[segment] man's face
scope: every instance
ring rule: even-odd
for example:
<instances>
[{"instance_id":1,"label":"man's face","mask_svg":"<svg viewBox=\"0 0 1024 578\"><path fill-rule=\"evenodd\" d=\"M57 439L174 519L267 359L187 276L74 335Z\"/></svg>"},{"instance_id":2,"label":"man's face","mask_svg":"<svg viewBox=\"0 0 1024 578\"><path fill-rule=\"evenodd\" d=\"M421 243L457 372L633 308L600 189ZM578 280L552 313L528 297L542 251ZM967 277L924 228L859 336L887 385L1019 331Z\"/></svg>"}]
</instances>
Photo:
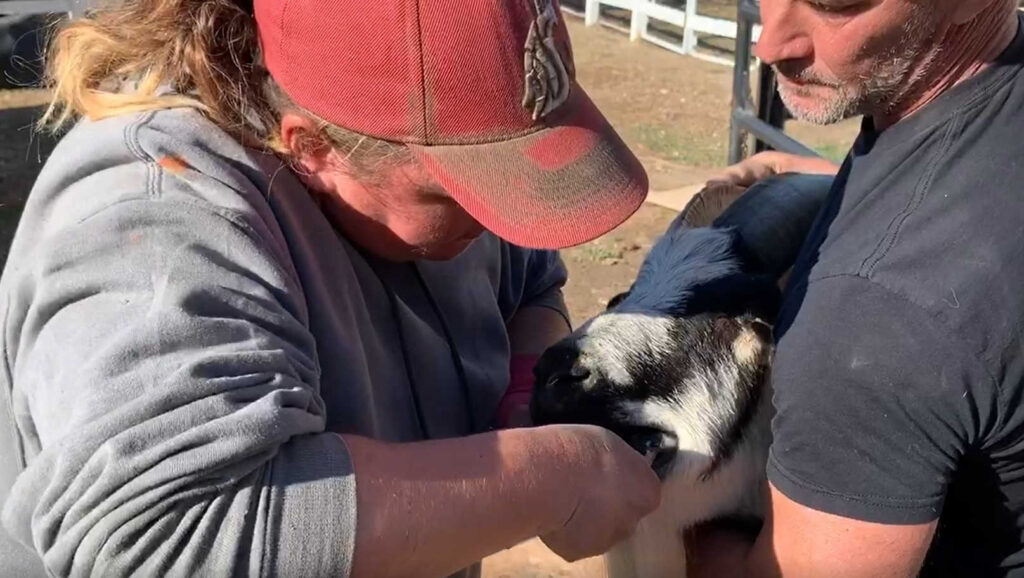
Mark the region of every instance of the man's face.
<instances>
[{"instance_id":1,"label":"man's face","mask_svg":"<svg viewBox=\"0 0 1024 578\"><path fill-rule=\"evenodd\" d=\"M885 114L900 102L914 86L917 79L926 72L935 55L943 25L943 14L947 0L761 0L762 32L755 53L777 71L780 94L788 109L798 118L818 124L828 124L861 114Z\"/></svg>"}]
</instances>

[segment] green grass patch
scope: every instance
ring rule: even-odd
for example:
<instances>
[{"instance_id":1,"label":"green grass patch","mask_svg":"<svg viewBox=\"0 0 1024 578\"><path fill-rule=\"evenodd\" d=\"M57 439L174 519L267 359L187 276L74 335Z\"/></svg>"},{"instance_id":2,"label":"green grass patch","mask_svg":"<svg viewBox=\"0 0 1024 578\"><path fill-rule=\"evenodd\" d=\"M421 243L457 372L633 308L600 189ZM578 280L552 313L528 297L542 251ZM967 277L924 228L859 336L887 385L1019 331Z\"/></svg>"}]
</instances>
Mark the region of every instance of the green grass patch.
<instances>
[{"instance_id":1,"label":"green grass patch","mask_svg":"<svg viewBox=\"0 0 1024 578\"><path fill-rule=\"evenodd\" d=\"M622 259L624 254L623 250L616 245L610 246L606 246L599 244L590 244L581 246L578 250L583 258L590 261L599 262Z\"/></svg>"},{"instance_id":2,"label":"green grass patch","mask_svg":"<svg viewBox=\"0 0 1024 578\"><path fill-rule=\"evenodd\" d=\"M707 136L686 131L682 128L676 129L670 125L639 124L626 131L631 141L642 151L646 151L663 159L688 165L702 167L721 166L725 160L726 154L724 142L728 135L724 133L720 138L711 138Z\"/></svg>"},{"instance_id":3,"label":"green grass patch","mask_svg":"<svg viewBox=\"0 0 1024 578\"><path fill-rule=\"evenodd\" d=\"M826 143L811 147L814 149L814 150L827 159L839 164L843 162L849 151L850 147L851 146L832 143Z\"/></svg>"}]
</instances>

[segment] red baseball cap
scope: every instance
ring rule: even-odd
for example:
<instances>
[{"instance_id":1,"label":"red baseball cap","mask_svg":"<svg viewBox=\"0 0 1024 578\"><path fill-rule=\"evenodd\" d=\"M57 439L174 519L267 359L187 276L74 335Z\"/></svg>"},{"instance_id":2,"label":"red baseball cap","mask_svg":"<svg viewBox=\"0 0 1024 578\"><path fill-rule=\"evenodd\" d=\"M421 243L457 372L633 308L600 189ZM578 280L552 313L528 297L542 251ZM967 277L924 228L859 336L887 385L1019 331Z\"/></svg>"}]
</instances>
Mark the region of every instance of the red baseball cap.
<instances>
[{"instance_id":1,"label":"red baseball cap","mask_svg":"<svg viewBox=\"0 0 1024 578\"><path fill-rule=\"evenodd\" d=\"M483 226L514 244L535 248L561 248L589 241L618 226L641 206L649 186L643 167L576 82L570 40L556 0L255 0L253 5L266 66L277 83L299 105L334 124L358 133L408 145L434 179Z\"/></svg>"}]
</instances>

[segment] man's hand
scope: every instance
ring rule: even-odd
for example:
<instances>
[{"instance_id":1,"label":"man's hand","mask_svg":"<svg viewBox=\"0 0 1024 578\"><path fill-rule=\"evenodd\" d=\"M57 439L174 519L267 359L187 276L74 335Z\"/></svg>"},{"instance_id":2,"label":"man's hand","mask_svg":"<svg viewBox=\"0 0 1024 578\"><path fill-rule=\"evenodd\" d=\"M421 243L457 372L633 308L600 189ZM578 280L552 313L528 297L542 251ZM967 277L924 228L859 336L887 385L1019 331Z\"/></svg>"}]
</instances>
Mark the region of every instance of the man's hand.
<instances>
[{"instance_id":1,"label":"man's hand","mask_svg":"<svg viewBox=\"0 0 1024 578\"><path fill-rule=\"evenodd\" d=\"M729 167L720 175L709 180L707 186L716 186L731 185L743 187L748 187L759 181L777 174L790 173L823 174L834 175L839 171L839 166L825 159L795 155L776 151L766 151L754 155L736 164Z\"/></svg>"}]
</instances>

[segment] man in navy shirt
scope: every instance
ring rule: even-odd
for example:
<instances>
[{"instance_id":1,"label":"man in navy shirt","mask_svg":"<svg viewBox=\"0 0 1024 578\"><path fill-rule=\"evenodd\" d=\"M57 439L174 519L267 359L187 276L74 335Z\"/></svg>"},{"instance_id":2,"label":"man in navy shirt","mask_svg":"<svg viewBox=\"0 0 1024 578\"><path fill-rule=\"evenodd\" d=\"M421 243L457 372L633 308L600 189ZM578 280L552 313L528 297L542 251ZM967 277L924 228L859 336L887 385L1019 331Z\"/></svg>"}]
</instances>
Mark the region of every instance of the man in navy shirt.
<instances>
[{"instance_id":1,"label":"man in navy shirt","mask_svg":"<svg viewBox=\"0 0 1024 578\"><path fill-rule=\"evenodd\" d=\"M863 114L863 126L796 265L776 330L773 441L768 467L771 502L765 523L754 540L724 527L702 527L687 537L693 576L1024 576L1024 175L1024 42L1016 0L761 0L763 30L756 53L778 71L782 98L796 117L823 124ZM730 169L723 179L742 184L781 171L829 171L821 163L769 152Z\"/></svg>"}]
</instances>

